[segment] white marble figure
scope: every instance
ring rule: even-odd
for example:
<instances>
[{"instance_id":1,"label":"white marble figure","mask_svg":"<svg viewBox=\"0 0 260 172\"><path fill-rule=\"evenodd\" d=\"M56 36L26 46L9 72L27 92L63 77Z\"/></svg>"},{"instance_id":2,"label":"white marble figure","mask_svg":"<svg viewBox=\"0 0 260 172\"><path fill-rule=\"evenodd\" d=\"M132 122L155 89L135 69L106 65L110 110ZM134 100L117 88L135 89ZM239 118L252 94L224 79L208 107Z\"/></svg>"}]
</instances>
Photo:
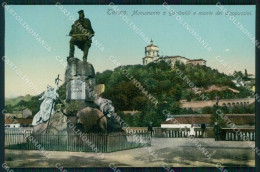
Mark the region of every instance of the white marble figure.
<instances>
[{"instance_id":1,"label":"white marble figure","mask_svg":"<svg viewBox=\"0 0 260 172\"><path fill-rule=\"evenodd\" d=\"M105 99L101 97L100 97L94 101L96 105L98 105L103 114L107 116L107 117L111 117L111 113L112 115L115 111L114 112L114 107L112 105L112 101L107 99Z\"/></svg>"},{"instance_id":2,"label":"white marble figure","mask_svg":"<svg viewBox=\"0 0 260 172\"><path fill-rule=\"evenodd\" d=\"M39 100L43 100L40 107L40 111L34 116L32 124L34 126L39 125L39 124L47 122L52 114L54 113L54 109L55 105L54 100L60 96L56 92L58 88L58 84L59 80L56 79L55 82L55 86L53 89L51 86L47 86L47 89L43 95Z\"/></svg>"}]
</instances>

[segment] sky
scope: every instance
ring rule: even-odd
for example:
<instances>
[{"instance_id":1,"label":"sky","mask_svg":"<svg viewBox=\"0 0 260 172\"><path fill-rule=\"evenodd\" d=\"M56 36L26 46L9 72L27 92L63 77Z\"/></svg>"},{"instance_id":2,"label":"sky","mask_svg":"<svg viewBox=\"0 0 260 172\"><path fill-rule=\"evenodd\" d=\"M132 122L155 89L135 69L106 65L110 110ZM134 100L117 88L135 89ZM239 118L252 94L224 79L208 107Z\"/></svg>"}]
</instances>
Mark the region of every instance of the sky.
<instances>
[{"instance_id":1,"label":"sky","mask_svg":"<svg viewBox=\"0 0 260 172\"><path fill-rule=\"evenodd\" d=\"M54 80L59 73L61 78L64 82L64 76L66 63L66 59L69 53L69 42L70 38L68 34L74 21L73 18L78 19L78 10L84 10L86 17L90 19L93 28L95 32L94 39L98 41L99 47L92 43L88 57L88 62L92 63L96 72L101 72L108 69L112 70L117 66L108 59L112 55L121 65L127 65L142 64L142 59L144 56L144 48L148 45L146 41L131 28L123 19L121 15L113 15L107 11L112 8L107 5L66 5L62 6L48 5L11 5L7 6L17 13L22 22L26 22L32 30L39 35L48 45L51 48L49 52L22 25L17 21L17 17L15 17L5 10L5 57L16 66L16 70L8 64L5 64L5 97L10 98L27 94L36 95L38 91L44 91L47 85L54 85ZM167 55L171 56L178 55L191 59L196 59L201 58L207 60L207 66L217 69L221 72L228 73L215 57L220 56L232 69L244 71L246 68L249 73L255 74L255 47L253 42L225 15L180 15L198 35L212 47L210 51L203 47L194 36L193 36L176 20L176 16L169 16L166 8L161 5L152 5L148 6L140 5L118 5L116 8L126 12L125 16L139 28L147 38L152 39L154 44L158 46L160 55ZM254 37L255 35L255 6L232 6L223 6L231 12L249 12L253 15L235 16L236 20L240 22ZM196 13L203 12L216 12L221 10L214 5L170 5L170 8L176 11ZM144 12L160 12L160 15L132 15L133 11ZM82 53L77 47L75 53L75 57L82 58ZM59 8L66 9L69 13L65 13ZM16 74L18 68L20 75ZM26 83L24 78L28 78ZM27 84L29 79L31 84ZM166 14L162 15L164 11Z\"/></svg>"}]
</instances>

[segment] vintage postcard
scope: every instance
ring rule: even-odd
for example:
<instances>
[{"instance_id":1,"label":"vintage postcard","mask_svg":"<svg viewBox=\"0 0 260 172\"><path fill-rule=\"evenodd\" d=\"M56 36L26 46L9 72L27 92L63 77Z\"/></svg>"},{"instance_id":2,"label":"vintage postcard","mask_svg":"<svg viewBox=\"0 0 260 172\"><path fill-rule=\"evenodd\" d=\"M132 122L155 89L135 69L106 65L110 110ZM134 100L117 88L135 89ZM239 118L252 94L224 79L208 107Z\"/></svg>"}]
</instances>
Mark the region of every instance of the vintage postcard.
<instances>
[{"instance_id":1,"label":"vintage postcard","mask_svg":"<svg viewBox=\"0 0 260 172\"><path fill-rule=\"evenodd\" d=\"M123 5L112 2L100 5L76 5L59 2L43 5L16 5L3 2L2 7L4 11L4 41L5 53L2 59L5 67L4 72L5 105L2 112L4 116L4 152L5 158L1 168L10 171L16 168L53 168L63 172L70 168L105 167L112 171L119 171L123 167L159 167L166 171L173 172L175 167L212 167L222 172L227 172L229 167L255 167L255 159L259 154L259 150L255 144L256 137L255 124L256 105L260 100L256 92L255 51L260 48L259 41L255 39L256 17L256 5L229 5L218 2L210 5L178 5L165 2L155 5Z\"/></svg>"}]
</instances>

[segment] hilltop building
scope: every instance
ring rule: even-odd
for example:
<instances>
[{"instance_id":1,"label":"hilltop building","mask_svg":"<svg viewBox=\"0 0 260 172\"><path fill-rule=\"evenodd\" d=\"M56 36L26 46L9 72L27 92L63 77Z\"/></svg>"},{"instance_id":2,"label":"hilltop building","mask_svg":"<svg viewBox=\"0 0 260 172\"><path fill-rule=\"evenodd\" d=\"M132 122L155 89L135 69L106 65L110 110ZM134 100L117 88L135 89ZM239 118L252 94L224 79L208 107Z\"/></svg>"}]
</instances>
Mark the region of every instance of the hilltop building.
<instances>
[{"instance_id":1,"label":"hilltop building","mask_svg":"<svg viewBox=\"0 0 260 172\"><path fill-rule=\"evenodd\" d=\"M186 65L186 64L197 65L206 65L206 61L202 59L189 59L185 57L179 56L168 56L160 57L159 54L159 47L153 44L153 41L151 40L149 45L145 47L145 57L143 57L143 65L146 65L152 62L156 63L162 60L167 62L168 63L172 65L170 66L174 67L175 64L177 60L178 61Z\"/></svg>"},{"instance_id":2,"label":"hilltop building","mask_svg":"<svg viewBox=\"0 0 260 172\"><path fill-rule=\"evenodd\" d=\"M206 65L206 61L202 59L193 59L188 61L187 60L187 64L198 65Z\"/></svg>"},{"instance_id":3,"label":"hilltop building","mask_svg":"<svg viewBox=\"0 0 260 172\"><path fill-rule=\"evenodd\" d=\"M159 47L155 45L153 45L153 41L151 39L150 44L151 45L146 46L145 49L145 57L143 59L143 65L147 65L147 64L155 61L158 60L159 56Z\"/></svg>"}]
</instances>

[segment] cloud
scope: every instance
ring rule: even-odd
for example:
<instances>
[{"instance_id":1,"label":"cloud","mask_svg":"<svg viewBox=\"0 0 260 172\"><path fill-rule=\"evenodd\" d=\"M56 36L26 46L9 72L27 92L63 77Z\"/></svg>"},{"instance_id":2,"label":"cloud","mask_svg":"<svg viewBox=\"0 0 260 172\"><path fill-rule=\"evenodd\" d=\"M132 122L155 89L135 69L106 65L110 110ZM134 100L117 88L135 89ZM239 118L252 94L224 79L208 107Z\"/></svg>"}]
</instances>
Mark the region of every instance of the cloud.
<instances>
[{"instance_id":1,"label":"cloud","mask_svg":"<svg viewBox=\"0 0 260 172\"><path fill-rule=\"evenodd\" d=\"M230 49L225 49L226 52L230 51L228 50Z\"/></svg>"}]
</instances>

